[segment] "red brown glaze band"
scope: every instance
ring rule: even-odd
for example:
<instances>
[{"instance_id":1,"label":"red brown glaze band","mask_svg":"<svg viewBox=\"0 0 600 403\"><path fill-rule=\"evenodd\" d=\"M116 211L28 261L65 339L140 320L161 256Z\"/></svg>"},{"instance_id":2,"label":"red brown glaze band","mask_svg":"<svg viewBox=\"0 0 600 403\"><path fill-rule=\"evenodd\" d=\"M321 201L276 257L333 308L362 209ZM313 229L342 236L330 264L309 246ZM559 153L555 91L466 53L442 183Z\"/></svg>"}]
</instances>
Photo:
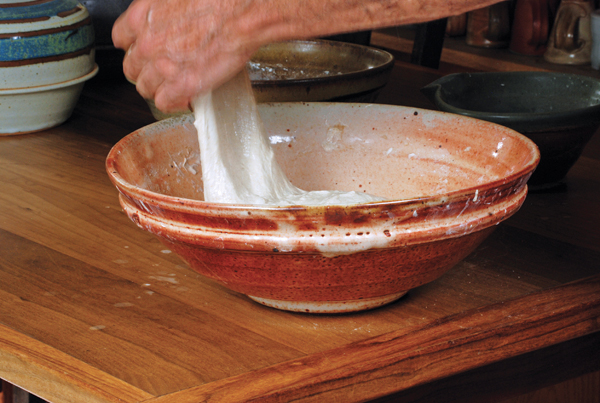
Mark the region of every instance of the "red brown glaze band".
<instances>
[{"instance_id":1,"label":"red brown glaze band","mask_svg":"<svg viewBox=\"0 0 600 403\"><path fill-rule=\"evenodd\" d=\"M91 17L87 17L87 18L74 24L55 28L33 31L13 33L8 33L0 34L0 39L6 39L14 37L32 37L53 34L71 30L74 30L87 25L92 25ZM30 22L23 20L16 20L12 23L23 22Z\"/></svg>"},{"instance_id":2,"label":"red brown glaze band","mask_svg":"<svg viewBox=\"0 0 600 403\"><path fill-rule=\"evenodd\" d=\"M36 1L25 2L6 4L0 4L0 8L11 8L36 5L47 3L52 1L54 0L34 0Z\"/></svg>"}]
</instances>

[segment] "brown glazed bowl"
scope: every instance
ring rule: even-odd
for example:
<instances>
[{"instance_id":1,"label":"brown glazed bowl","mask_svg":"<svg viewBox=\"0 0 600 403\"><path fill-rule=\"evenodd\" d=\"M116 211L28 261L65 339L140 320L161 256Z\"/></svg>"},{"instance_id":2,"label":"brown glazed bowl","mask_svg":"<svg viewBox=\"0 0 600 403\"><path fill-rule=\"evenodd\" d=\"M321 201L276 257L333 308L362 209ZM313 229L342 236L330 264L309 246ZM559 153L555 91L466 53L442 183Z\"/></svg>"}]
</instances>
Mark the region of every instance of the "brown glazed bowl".
<instances>
[{"instance_id":1,"label":"brown glazed bowl","mask_svg":"<svg viewBox=\"0 0 600 403\"><path fill-rule=\"evenodd\" d=\"M526 197L528 180L539 160L538 148L527 138L512 130L492 123L446 113L397 106L343 103L284 103L258 105L280 165L294 184L307 190L331 189L363 191L388 198L388 201L346 206L288 206L236 205L204 202L197 136L190 115L167 119L143 128L122 139L109 153L106 164L109 177L120 192L120 202L127 215L140 227L155 234L196 271L263 304L286 310L317 313L351 312L373 308L394 301L411 289L436 279L470 253L489 235L496 225L517 211Z\"/></svg>"},{"instance_id":2,"label":"brown glazed bowl","mask_svg":"<svg viewBox=\"0 0 600 403\"><path fill-rule=\"evenodd\" d=\"M394 64L394 58L390 53L371 47L355 44L324 40L300 40L269 44L262 47L253 55L247 66L255 97L257 102L299 102L303 101L320 102L326 101L335 102L374 102L381 90L387 83ZM151 99L146 100L154 117L159 120L182 114L166 114L158 110Z\"/></svg>"}]
</instances>

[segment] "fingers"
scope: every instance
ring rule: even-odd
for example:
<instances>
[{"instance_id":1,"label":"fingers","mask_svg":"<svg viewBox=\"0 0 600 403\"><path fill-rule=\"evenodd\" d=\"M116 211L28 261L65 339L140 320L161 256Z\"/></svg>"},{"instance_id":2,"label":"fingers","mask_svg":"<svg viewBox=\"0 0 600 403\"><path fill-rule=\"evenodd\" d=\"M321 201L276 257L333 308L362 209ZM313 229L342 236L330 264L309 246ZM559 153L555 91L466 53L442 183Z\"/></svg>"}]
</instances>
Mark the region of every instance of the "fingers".
<instances>
[{"instance_id":1,"label":"fingers","mask_svg":"<svg viewBox=\"0 0 600 403\"><path fill-rule=\"evenodd\" d=\"M126 77L134 81L139 82L139 76L141 72L147 65L153 56L146 51L145 50L143 39L132 43L127 50L123 60L123 71Z\"/></svg>"},{"instance_id":2,"label":"fingers","mask_svg":"<svg viewBox=\"0 0 600 403\"><path fill-rule=\"evenodd\" d=\"M187 69L178 70L178 74L170 80L165 80L157 87L154 96L155 104L162 112L174 112L186 110L190 108L191 99L197 94L201 92L206 92L203 89L202 69L191 67Z\"/></svg>"},{"instance_id":3,"label":"fingers","mask_svg":"<svg viewBox=\"0 0 600 403\"><path fill-rule=\"evenodd\" d=\"M157 89L154 99L155 104L158 109L165 113L179 112L182 111L191 110L190 105L192 95L185 95L178 91L176 87L165 85L164 82Z\"/></svg>"},{"instance_id":4,"label":"fingers","mask_svg":"<svg viewBox=\"0 0 600 403\"><path fill-rule=\"evenodd\" d=\"M126 50L134 43L136 36L129 25L125 21L126 17L123 13L116 21L113 26L112 33L112 40L115 47L121 49Z\"/></svg>"},{"instance_id":5,"label":"fingers","mask_svg":"<svg viewBox=\"0 0 600 403\"><path fill-rule=\"evenodd\" d=\"M149 12L149 5L147 1L141 0L135 0L121 16L116 21L113 26L112 35L113 44L118 48L127 51L136 40L138 36L143 29L147 22L147 16Z\"/></svg>"},{"instance_id":6,"label":"fingers","mask_svg":"<svg viewBox=\"0 0 600 403\"><path fill-rule=\"evenodd\" d=\"M153 99L155 95L157 88L164 82L165 78L158 71L155 67L153 62L148 62L142 69L135 80L136 84L136 88L140 95L146 99Z\"/></svg>"},{"instance_id":7,"label":"fingers","mask_svg":"<svg viewBox=\"0 0 600 403\"><path fill-rule=\"evenodd\" d=\"M112 34L114 45L127 51L123 61L123 70L126 77L135 82L139 93L145 98L154 100L157 107L164 112L172 112L187 109L193 98L217 87L233 76L243 67L251 52L239 44L248 42L248 35L239 30L236 21L237 7L223 8L223 0L135 0L128 9L115 23Z\"/></svg>"},{"instance_id":8,"label":"fingers","mask_svg":"<svg viewBox=\"0 0 600 403\"><path fill-rule=\"evenodd\" d=\"M125 76L133 81L138 81L138 76L146 63L148 57L143 41L140 44L140 37L144 38L144 32L147 31L148 19L148 15L150 12L150 3L146 0L135 0L129 7L116 21L113 27L112 34L112 39L115 47L120 48L126 51L123 63L123 68Z\"/></svg>"},{"instance_id":9,"label":"fingers","mask_svg":"<svg viewBox=\"0 0 600 403\"><path fill-rule=\"evenodd\" d=\"M163 77L169 77L161 82L156 88L154 95L155 107L166 113L190 109L190 105L197 96L218 87L233 77L244 67L249 55L233 55L226 53L217 53L209 52L184 65L175 62L162 60L163 64L157 62L159 74Z\"/></svg>"}]
</instances>

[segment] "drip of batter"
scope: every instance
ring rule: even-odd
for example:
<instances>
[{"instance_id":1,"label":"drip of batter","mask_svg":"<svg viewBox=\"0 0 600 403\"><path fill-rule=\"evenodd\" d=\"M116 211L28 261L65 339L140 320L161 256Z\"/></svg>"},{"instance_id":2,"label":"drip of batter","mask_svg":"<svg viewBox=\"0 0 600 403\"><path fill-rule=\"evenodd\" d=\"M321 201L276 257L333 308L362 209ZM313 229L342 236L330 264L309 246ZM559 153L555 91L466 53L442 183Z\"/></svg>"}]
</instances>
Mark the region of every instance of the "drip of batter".
<instances>
[{"instance_id":1,"label":"drip of batter","mask_svg":"<svg viewBox=\"0 0 600 403\"><path fill-rule=\"evenodd\" d=\"M292 185L277 163L267 135L262 125L247 72L243 71L213 92L199 97L194 101L193 106L201 156L205 201L210 202L239 204L284 205L346 205L380 201L385 199L364 193L335 191L305 191Z\"/></svg>"}]
</instances>

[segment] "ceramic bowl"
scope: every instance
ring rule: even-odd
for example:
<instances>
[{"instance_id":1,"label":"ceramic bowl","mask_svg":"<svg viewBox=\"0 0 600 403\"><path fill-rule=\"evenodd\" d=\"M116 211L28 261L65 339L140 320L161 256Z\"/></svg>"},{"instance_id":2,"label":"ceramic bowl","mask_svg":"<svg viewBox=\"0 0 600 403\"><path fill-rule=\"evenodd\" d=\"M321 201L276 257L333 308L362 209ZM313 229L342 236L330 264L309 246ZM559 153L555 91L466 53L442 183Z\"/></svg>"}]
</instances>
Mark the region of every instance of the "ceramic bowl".
<instances>
[{"instance_id":1,"label":"ceramic bowl","mask_svg":"<svg viewBox=\"0 0 600 403\"><path fill-rule=\"evenodd\" d=\"M76 89L78 84L92 77L97 69L95 62L93 26L87 9L74 0L52 0L48 1L12 1L0 3L0 95L2 99L0 106L0 134L11 134L42 130L61 123L55 117L68 117L70 113L64 114L65 104L59 103L63 100L73 107L72 96L56 95L57 87L63 88L58 93L79 93ZM50 93L53 103L44 106L43 111L33 111L27 108L43 105L42 100L34 100L38 93L46 102ZM28 117L32 114L41 115L33 118L37 123L33 124ZM43 121L42 115L48 116L48 122Z\"/></svg>"},{"instance_id":2,"label":"ceramic bowl","mask_svg":"<svg viewBox=\"0 0 600 403\"><path fill-rule=\"evenodd\" d=\"M257 102L341 101L348 102L373 102L388 80L392 70L394 58L387 52L371 47L355 44L324 40L307 40L276 43L263 46L253 55L247 67ZM146 100L156 120L172 117L178 114L166 114L157 109L152 100Z\"/></svg>"},{"instance_id":3,"label":"ceramic bowl","mask_svg":"<svg viewBox=\"0 0 600 403\"><path fill-rule=\"evenodd\" d=\"M190 116L167 119L143 128L122 139L109 153L106 163L108 175L119 191L120 202L127 215L140 227L154 234L198 272L263 304L285 310L318 313L350 312L373 308L394 301L411 289L436 279L475 249L499 223L517 211L526 197L526 183L540 158L534 143L513 130L491 123L439 112L385 105L342 103L284 103L258 105L281 167L294 184L307 190L330 189L363 191L388 198L383 202L344 206L286 206L236 205L204 202L197 136ZM340 135L334 143L327 133L332 126Z\"/></svg>"},{"instance_id":4,"label":"ceramic bowl","mask_svg":"<svg viewBox=\"0 0 600 403\"><path fill-rule=\"evenodd\" d=\"M35 132L60 125L70 117L75 107L85 82L97 74L97 67L88 74L78 78L55 84L10 90L0 90L0 135L14 135Z\"/></svg>"},{"instance_id":5,"label":"ceramic bowl","mask_svg":"<svg viewBox=\"0 0 600 403\"><path fill-rule=\"evenodd\" d=\"M543 72L499 72L495 73L470 73L452 74L435 81L421 90L443 111L495 122L516 130L532 139L539 147L541 154L540 164L529 182L532 187L541 188L554 186L560 182L580 156L584 147L600 125L600 80L588 77L570 74Z\"/></svg>"},{"instance_id":6,"label":"ceramic bowl","mask_svg":"<svg viewBox=\"0 0 600 403\"><path fill-rule=\"evenodd\" d=\"M371 47L343 42L320 40L294 41L270 44L262 47L253 55L249 64L249 73L253 86L257 102L327 101L373 102L382 88L386 85L393 66L393 56L387 52Z\"/></svg>"}]
</instances>

